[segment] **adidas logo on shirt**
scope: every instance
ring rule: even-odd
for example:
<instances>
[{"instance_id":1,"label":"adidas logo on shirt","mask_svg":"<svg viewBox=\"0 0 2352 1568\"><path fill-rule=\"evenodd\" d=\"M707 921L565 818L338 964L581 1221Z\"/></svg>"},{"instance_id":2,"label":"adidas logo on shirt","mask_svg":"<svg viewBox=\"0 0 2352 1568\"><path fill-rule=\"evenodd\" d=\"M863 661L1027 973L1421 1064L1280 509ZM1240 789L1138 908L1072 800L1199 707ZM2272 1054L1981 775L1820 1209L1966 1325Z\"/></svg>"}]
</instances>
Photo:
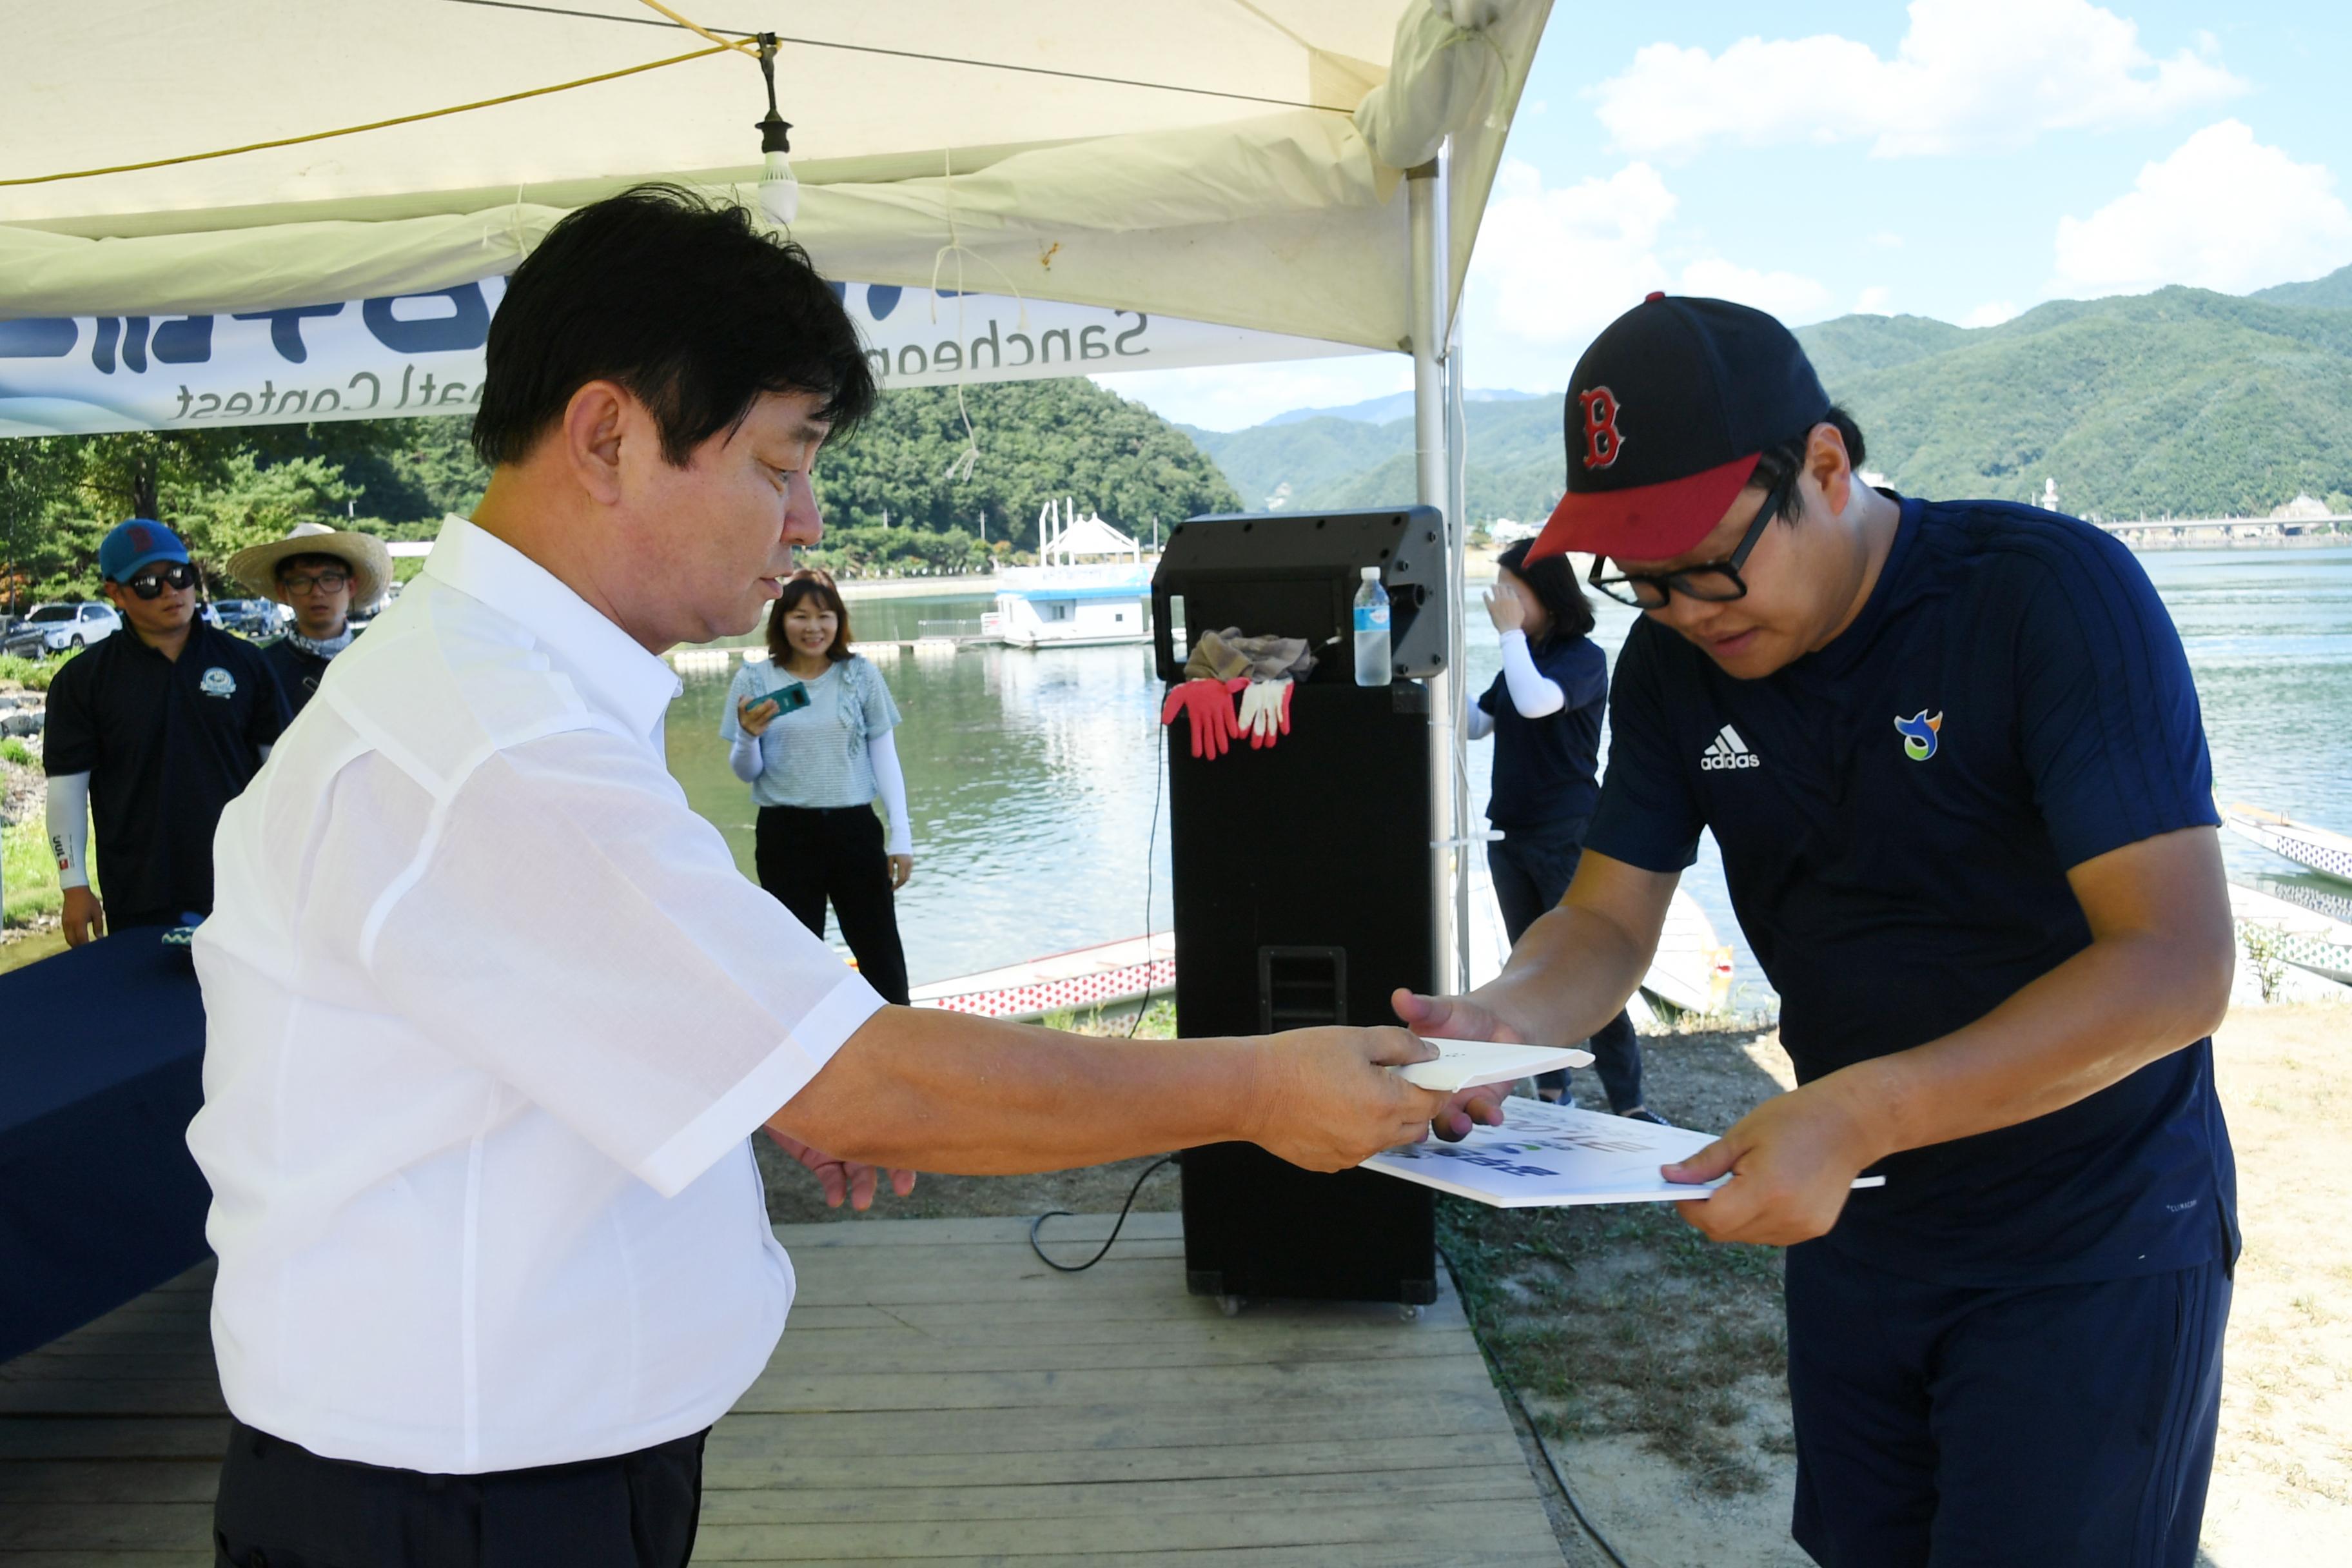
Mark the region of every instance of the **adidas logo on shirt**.
<instances>
[{"instance_id":1,"label":"adidas logo on shirt","mask_svg":"<svg viewBox=\"0 0 2352 1568\"><path fill-rule=\"evenodd\" d=\"M1731 725L1726 723L1702 755L1699 765L1703 771L1758 768L1761 759L1751 751Z\"/></svg>"}]
</instances>

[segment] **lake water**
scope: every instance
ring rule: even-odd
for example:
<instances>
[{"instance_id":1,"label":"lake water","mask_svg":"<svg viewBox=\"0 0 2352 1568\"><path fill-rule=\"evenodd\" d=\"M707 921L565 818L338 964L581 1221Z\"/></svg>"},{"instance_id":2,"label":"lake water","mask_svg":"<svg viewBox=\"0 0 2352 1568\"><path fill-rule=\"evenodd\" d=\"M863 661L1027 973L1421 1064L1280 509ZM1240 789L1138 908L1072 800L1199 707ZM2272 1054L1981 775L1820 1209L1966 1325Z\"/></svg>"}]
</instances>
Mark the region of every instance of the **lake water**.
<instances>
[{"instance_id":1,"label":"lake water","mask_svg":"<svg viewBox=\"0 0 2352 1568\"><path fill-rule=\"evenodd\" d=\"M912 979L917 984L1167 926L1171 909L1158 685L1147 647L1024 651L990 646L937 658L908 653L880 664L906 719L898 736L916 831L916 872L898 903ZM2352 549L2151 552L2140 558L2179 625L2200 687L2219 795L2352 832ZM696 807L720 827L751 875L753 810L716 736L728 677L690 673L668 724L669 762ZM863 637L906 638L957 622L974 629L984 602L965 597L859 601L851 607L856 631ZM1771 995L1737 929L1710 841L1684 881L1735 949L1741 1006L1768 1005ZM1482 691L1499 668L1498 645L1473 586L1465 616L1472 689ZM2273 875L2294 868L2228 834L2223 838L2233 876ZM1595 637L1614 656L1635 612L1601 600ZM1493 748L1482 742L1469 748L1474 806L1483 813Z\"/></svg>"}]
</instances>

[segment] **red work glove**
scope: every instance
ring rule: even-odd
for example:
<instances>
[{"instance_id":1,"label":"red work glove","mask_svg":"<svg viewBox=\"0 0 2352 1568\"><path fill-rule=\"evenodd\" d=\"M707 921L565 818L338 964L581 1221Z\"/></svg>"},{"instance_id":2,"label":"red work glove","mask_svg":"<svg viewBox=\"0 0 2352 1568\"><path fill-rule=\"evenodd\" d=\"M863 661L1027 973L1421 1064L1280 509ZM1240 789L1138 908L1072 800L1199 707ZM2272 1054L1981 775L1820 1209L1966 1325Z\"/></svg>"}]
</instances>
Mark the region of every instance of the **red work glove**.
<instances>
[{"instance_id":1,"label":"red work glove","mask_svg":"<svg viewBox=\"0 0 2352 1568\"><path fill-rule=\"evenodd\" d=\"M1241 731L1249 734L1251 749L1269 749L1290 731L1290 701L1294 683L1287 679L1253 683L1242 698L1238 721Z\"/></svg>"},{"instance_id":2,"label":"red work glove","mask_svg":"<svg viewBox=\"0 0 2352 1568\"><path fill-rule=\"evenodd\" d=\"M1249 683L1244 679L1225 682L1201 678L1181 683L1171 689L1163 705L1162 724L1171 724L1181 710L1189 716L1192 757L1213 760L1225 753L1238 734L1233 694Z\"/></svg>"}]
</instances>

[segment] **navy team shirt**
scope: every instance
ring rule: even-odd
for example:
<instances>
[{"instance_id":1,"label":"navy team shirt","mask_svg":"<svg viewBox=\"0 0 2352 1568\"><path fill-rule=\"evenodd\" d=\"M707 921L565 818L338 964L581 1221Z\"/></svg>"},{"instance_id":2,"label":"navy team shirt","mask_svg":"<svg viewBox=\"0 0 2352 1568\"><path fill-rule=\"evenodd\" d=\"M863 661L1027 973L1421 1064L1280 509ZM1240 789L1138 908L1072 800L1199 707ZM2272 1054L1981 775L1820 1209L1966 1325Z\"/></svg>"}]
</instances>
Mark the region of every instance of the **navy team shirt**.
<instances>
[{"instance_id":1,"label":"navy team shirt","mask_svg":"<svg viewBox=\"0 0 2352 1568\"><path fill-rule=\"evenodd\" d=\"M1529 829L1580 824L1592 814L1599 794L1598 758L1601 715L1609 689L1605 652L1587 636L1529 641L1530 659L1538 674L1560 686L1566 701L1562 710L1533 720L1521 715L1510 699L1507 679L1500 673L1476 703L1496 721L1495 748L1487 816L1496 827Z\"/></svg>"},{"instance_id":2,"label":"navy team shirt","mask_svg":"<svg viewBox=\"0 0 2352 1568\"><path fill-rule=\"evenodd\" d=\"M212 842L222 810L259 771L261 748L274 743L290 718L284 696L258 647L197 619L176 662L148 646L127 626L76 656L57 672L49 690L44 738L44 765L50 775L89 773L98 875L111 928L117 916L174 921L183 913L209 913L213 897Z\"/></svg>"},{"instance_id":3,"label":"navy team shirt","mask_svg":"<svg viewBox=\"0 0 2352 1568\"><path fill-rule=\"evenodd\" d=\"M1644 617L1627 637L1613 679L1610 765L1586 847L1643 869L1676 874L1692 862L1702 826L1714 831L1741 928L1782 1000L1780 1037L1801 1081L1933 1040L1975 1021L2091 942L2065 871L2101 854L2173 830L2218 824L2198 701L2178 633L2145 574L2123 546L2088 524L2021 506L1902 499L1899 530L1877 583L1856 621L1828 646L1759 680L1737 680L1671 629ZM2004 1129L1893 1155L1877 1166L1887 1185L1853 1193L1828 1244L1875 1267L1937 1283L1979 1285L2078 1282L2180 1268L2236 1254L2234 1166L2212 1079L2210 1040L2201 1040L2062 1110Z\"/></svg>"}]
</instances>

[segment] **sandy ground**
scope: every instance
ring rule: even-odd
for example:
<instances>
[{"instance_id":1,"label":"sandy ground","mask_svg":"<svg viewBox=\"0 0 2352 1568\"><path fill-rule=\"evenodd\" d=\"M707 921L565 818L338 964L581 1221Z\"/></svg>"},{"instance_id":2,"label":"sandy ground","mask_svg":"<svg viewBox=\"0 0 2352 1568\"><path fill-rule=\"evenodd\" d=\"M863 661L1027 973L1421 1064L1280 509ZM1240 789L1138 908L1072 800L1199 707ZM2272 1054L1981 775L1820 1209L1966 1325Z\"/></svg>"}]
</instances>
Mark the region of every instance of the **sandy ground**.
<instances>
[{"instance_id":1,"label":"sandy ground","mask_svg":"<svg viewBox=\"0 0 2352 1568\"><path fill-rule=\"evenodd\" d=\"M1588 1249L1533 1258L1504 1284L1514 1323L1577 1316L1590 1331L1569 1378L1545 1390L1541 1345L1499 1345L1583 1508L1635 1568L1778 1568L1809 1562L1786 1535L1793 1480L1789 1413L1773 1349L1755 1331L1778 1316L1778 1279L1758 1268L1696 1272L1669 1230L1621 1220L1594 1233ZM2334 1219L2337 1170L2352 1127L2352 1010L2279 1007L2235 1011L2217 1040L2221 1087L2238 1152L2247 1249L2238 1269L2222 1427L2200 1563L2216 1568L2352 1562L2352 1238ZM1770 1036L1716 1034L1645 1038L1652 1106L1684 1126L1719 1127L1791 1080L1787 1058ZM877 1209L896 1215L1116 1211L1145 1162L1057 1175L994 1179L926 1178L913 1202ZM1668 1419L1604 1354L1664 1303L1682 1314L1668 1361L1692 1362L1691 1345L1714 1353L1720 1374L1708 1389L1667 1395ZM824 1211L804 1176L763 1158L778 1219L849 1218ZM1172 1209L1179 1194L1174 1171L1163 1169L1145 1184L1138 1208ZM1561 1512L1562 1550L1574 1568L1605 1562Z\"/></svg>"}]
</instances>

